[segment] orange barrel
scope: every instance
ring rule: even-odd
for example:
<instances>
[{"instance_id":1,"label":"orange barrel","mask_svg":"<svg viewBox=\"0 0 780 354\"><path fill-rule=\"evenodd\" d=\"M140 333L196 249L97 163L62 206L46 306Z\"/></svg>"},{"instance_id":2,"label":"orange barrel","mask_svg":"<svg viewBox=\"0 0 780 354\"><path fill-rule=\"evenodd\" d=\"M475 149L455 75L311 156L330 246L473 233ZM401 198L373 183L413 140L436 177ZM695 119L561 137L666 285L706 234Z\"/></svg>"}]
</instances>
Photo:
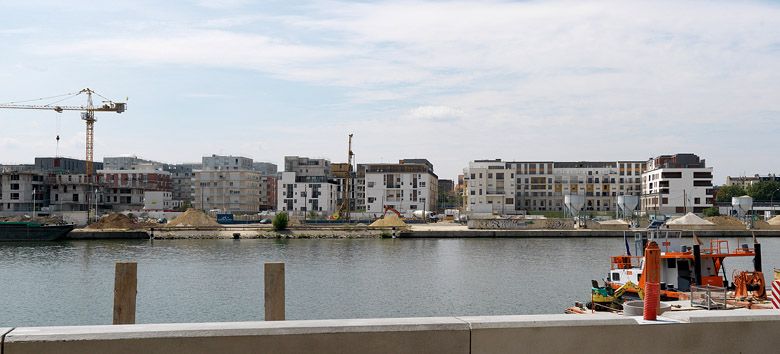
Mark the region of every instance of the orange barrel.
<instances>
[{"instance_id":1,"label":"orange barrel","mask_svg":"<svg viewBox=\"0 0 780 354\"><path fill-rule=\"evenodd\" d=\"M644 297L643 316L645 320L656 320L658 310L660 306L660 273L661 269L660 264L661 260L660 249L655 241L650 241L645 250L645 269L642 276L645 280L644 293Z\"/></svg>"}]
</instances>

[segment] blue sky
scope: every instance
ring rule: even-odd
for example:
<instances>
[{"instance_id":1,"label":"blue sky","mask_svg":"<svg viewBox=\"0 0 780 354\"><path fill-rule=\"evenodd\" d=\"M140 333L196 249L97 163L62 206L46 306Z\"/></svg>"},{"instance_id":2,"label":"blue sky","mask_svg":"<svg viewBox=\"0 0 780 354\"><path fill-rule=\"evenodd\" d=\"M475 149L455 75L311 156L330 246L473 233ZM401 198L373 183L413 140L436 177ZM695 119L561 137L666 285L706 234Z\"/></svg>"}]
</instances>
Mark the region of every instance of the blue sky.
<instances>
[{"instance_id":1,"label":"blue sky","mask_svg":"<svg viewBox=\"0 0 780 354\"><path fill-rule=\"evenodd\" d=\"M149 1L0 1L0 103L66 93L89 87L114 100L129 98L127 113L98 115L95 157L129 155L170 162L188 162L213 153L239 155L281 164L284 155L326 157L337 163L346 160L346 135L354 133L354 149L358 163L425 157L431 160L441 178L454 178L471 159L500 158L507 160L594 160L643 159L660 154L692 151L707 159L720 182L728 175L779 172L780 127L780 4L774 2L614 1L585 3L577 1L479 2L406 1L356 2L322 1L303 2L226 0L165 2ZM30 163L34 157L55 155L55 135L61 135L60 155L83 158L84 128L77 113L0 110L0 163Z\"/></svg>"}]
</instances>

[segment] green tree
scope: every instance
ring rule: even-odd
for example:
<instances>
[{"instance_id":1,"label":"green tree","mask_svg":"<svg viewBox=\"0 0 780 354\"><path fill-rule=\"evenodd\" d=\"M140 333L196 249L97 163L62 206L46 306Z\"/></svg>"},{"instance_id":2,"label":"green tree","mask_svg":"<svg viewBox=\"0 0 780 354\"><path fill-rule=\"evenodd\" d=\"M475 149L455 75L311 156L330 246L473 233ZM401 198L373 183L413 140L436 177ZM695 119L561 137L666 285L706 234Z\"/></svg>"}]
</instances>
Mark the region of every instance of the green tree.
<instances>
[{"instance_id":1,"label":"green tree","mask_svg":"<svg viewBox=\"0 0 780 354\"><path fill-rule=\"evenodd\" d=\"M285 212L281 212L277 214L276 214L272 222L273 229L276 231L281 231L286 229L288 225L289 219L288 214Z\"/></svg>"},{"instance_id":2,"label":"green tree","mask_svg":"<svg viewBox=\"0 0 780 354\"><path fill-rule=\"evenodd\" d=\"M732 197L737 197L742 196L747 194L746 190L740 185L733 185L729 186L723 186L718 189L716 196L716 202L731 202Z\"/></svg>"},{"instance_id":3,"label":"green tree","mask_svg":"<svg viewBox=\"0 0 780 354\"><path fill-rule=\"evenodd\" d=\"M703 210L703 213L705 217L711 217L718 216L720 215L719 210L719 208L715 207L710 207Z\"/></svg>"},{"instance_id":4,"label":"green tree","mask_svg":"<svg viewBox=\"0 0 780 354\"><path fill-rule=\"evenodd\" d=\"M747 189L747 195L751 196L755 201L763 201L778 200L780 197L780 182L772 181L761 181L751 185Z\"/></svg>"}]
</instances>

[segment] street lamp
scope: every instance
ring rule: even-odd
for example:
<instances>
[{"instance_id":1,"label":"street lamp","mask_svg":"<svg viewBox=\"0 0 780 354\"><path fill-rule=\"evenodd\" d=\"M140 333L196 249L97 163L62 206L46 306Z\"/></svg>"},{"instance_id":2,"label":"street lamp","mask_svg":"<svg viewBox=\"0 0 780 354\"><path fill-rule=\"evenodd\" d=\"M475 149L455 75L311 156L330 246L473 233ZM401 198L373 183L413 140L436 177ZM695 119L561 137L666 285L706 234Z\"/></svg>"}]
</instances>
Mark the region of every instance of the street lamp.
<instances>
[{"instance_id":1,"label":"street lamp","mask_svg":"<svg viewBox=\"0 0 780 354\"><path fill-rule=\"evenodd\" d=\"M775 210L774 206L773 201L774 194L778 191L780 191L780 188L776 188L770 195L770 206L772 210L773 214Z\"/></svg>"}]
</instances>

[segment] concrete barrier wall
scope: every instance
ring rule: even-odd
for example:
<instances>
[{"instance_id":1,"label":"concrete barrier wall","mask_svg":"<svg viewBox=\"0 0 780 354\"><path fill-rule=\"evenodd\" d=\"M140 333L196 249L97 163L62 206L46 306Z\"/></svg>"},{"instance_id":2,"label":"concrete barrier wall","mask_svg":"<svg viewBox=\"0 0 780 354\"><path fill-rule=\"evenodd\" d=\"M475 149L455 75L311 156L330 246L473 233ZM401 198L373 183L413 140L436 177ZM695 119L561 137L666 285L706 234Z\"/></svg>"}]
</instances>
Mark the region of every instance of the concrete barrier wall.
<instances>
[{"instance_id":1,"label":"concrete barrier wall","mask_svg":"<svg viewBox=\"0 0 780 354\"><path fill-rule=\"evenodd\" d=\"M5 336L1 354L48 353L233 353L261 352L274 353L525 353L599 353L625 351L642 353L774 353L780 345L780 310L753 310L749 311L701 311L669 314L650 324L638 318L606 314L584 315L550 315L377 319L259 322L58 327L16 328Z\"/></svg>"}]
</instances>

